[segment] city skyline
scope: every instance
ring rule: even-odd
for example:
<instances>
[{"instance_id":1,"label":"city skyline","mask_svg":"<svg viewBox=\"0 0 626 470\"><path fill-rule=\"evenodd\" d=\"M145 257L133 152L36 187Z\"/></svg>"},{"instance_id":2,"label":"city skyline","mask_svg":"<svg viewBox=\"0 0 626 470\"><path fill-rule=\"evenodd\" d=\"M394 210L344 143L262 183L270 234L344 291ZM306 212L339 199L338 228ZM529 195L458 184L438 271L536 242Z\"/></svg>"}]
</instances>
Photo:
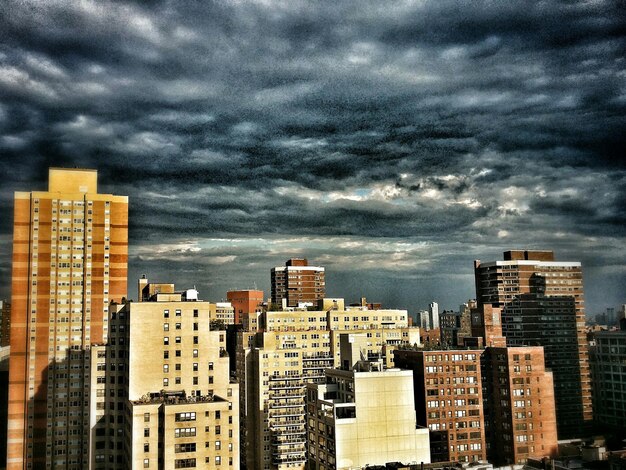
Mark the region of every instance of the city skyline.
<instances>
[{"instance_id":1,"label":"city skyline","mask_svg":"<svg viewBox=\"0 0 626 470\"><path fill-rule=\"evenodd\" d=\"M225 299L227 290L258 287L270 296L270 269L296 256L326 268L326 294L355 301L364 296L387 307L406 308L413 314L435 299L443 311L474 297L473 259L492 260L508 249L552 249L558 259L582 261L588 316L622 304L626 273L626 175L624 156L624 17L615 3L521 4L474 3L460 7L454 2L310 4L306 2L214 2L189 6L167 1L148 7L139 2L101 2L95 5L56 1L44 5L9 0L0 6L0 148L3 182L0 192L0 298L10 299L13 191L45 190L48 167L76 167L98 169L101 192L129 195L129 296L134 299L133 282L144 273L156 281L172 281L181 287L196 286L205 300Z\"/></svg>"}]
</instances>

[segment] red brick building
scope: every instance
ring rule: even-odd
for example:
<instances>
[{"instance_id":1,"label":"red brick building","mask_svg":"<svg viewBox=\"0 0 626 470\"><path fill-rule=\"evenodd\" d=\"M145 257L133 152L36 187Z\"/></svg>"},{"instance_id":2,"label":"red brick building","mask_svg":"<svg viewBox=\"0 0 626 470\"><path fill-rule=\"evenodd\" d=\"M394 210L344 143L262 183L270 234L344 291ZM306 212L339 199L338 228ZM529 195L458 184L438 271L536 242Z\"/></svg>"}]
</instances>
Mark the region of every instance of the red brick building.
<instances>
[{"instance_id":1,"label":"red brick building","mask_svg":"<svg viewBox=\"0 0 626 470\"><path fill-rule=\"evenodd\" d=\"M325 297L325 268L318 266L310 266L307 259L291 258L284 267L276 267L271 269L271 302L281 307L285 301L285 307L296 307L300 304L304 303L308 303L315 306L317 302Z\"/></svg>"}]
</instances>

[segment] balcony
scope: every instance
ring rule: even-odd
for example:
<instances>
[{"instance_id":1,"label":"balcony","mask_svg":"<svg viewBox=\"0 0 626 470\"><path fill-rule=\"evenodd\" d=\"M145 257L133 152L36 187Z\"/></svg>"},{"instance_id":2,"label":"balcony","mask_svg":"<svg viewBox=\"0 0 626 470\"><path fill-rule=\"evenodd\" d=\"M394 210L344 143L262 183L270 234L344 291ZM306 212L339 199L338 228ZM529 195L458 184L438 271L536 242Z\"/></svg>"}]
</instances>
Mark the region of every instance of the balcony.
<instances>
[{"instance_id":1,"label":"balcony","mask_svg":"<svg viewBox=\"0 0 626 470\"><path fill-rule=\"evenodd\" d=\"M269 387L270 391L275 390L285 390L296 389L300 389L304 388L304 386L300 384L278 384L274 383Z\"/></svg>"},{"instance_id":2,"label":"balcony","mask_svg":"<svg viewBox=\"0 0 626 470\"><path fill-rule=\"evenodd\" d=\"M270 424L271 429L272 428L279 428L289 426L304 426L306 422L305 420L298 420L296 421L275 421Z\"/></svg>"},{"instance_id":3,"label":"balcony","mask_svg":"<svg viewBox=\"0 0 626 470\"><path fill-rule=\"evenodd\" d=\"M300 380L301 376L300 375L280 376L273 375L269 377L270 381L279 381L296 380Z\"/></svg>"},{"instance_id":4,"label":"balcony","mask_svg":"<svg viewBox=\"0 0 626 470\"><path fill-rule=\"evenodd\" d=\"M269 398L271 400L279 400L293 398L293 399L300 398L304 398L305 394L303 390L302 390L297 391L295 390L290 393L270 393Z\"/></svg>"}]
</instances>

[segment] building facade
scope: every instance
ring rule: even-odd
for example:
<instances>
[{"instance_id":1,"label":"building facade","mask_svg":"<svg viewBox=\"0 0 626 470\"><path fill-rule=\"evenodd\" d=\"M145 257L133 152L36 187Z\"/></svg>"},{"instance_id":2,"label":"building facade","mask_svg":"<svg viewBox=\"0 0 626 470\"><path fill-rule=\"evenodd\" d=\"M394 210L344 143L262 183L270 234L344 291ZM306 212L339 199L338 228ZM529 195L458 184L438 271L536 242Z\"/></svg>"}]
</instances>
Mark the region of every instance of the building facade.
<instances>
[{"instance_id":1,"label":"building facade","mask_svg":"<svg viewBox=\"0 0 626 470\"><path fill-rule=\"evenodd\" d=\"M411 371L395 369L384 369L382 361L360 360L360 351L367 347L368 338L365 334L343 333L341 337L341 348L340 363L345 364L346 368L327 370L325 383L307 385L306 415L308 442L308 454L307 469L355 469L401 461L406 464L430 463L429 429L417 427L414 410L413 375ZM346 349L355 349L346 354Z\"/></svg>"},{"instance_id":2,"label":"building facade","mask_svg":"<svg viewBox=\"0 0 626 470\"><path fill-rule=\"evenodd\" d=\"M239 388L229 377L229 360L226 350L226 331L211 329L211 303L198 300L195 289L181 292L160 292L143 301L110 305L110 334L108 343L93 348L91 410L90 415L91 469L166 468L211 467L219 465L228 468L239 468Z\"/></svg>"},{"instance_id":3,"label":"building facade","mask_svg":"<svg viewBox=\"0 0 626 470\"><path fill-rule=\"evenodd\" d=\"M245 317L263 311L264 297L263 291L259 290L246 289L244 290L232 290L227 292L227 300L230 302L234 309L234 323L236 324L243 323Z\"/></svg>"},{"instance_id":4,"label":"building facade","mask_svg":"<svg viewBox=\"0 0 626 470\"><path fill-rule=\"evenodd\" d=\"M249 469L273 469L304 468L307 459L306 450L305 390L307 383L320 383L325 380L324 371L335 366L339 332L363 332L366 340L363 356L384 357L381 349L394 347L406 338L417 340L419 334L408 332L408 313L404 310L369 310L365 307L345 307L343 299L325 299L319 304L324 308L313 312L305 308L297 308L286 311L268 311L262 314L260 332L238 332L237 366L236 370L240 389L242 417L242 446Z\"/></svg>"},{"instance_id":5,"label":"building facade","mask_svg":"<svg viewBox=\"0 0 626 470\"><path fill-rule=\"evenodd\" d=\"M609 429L622 435L626 434L626 321L622 319L622 328L618 331L607 331L595 333L596 346L591 349L591 360L594 391L594 419L597 426L601 429Z\"/></svg>"},{"instance_id":6,"label":"building facade","mask_svg":"<svg viewBox=\"0 0 626 470\"><path fill-rule=\"evenodd\" d=\"M552 373L544 368L544 347L487 347L483 356L484 388L487 399L485 409L485 419L489 461L499 466L524 464L530 459L557 456L556 412L555 407L555 391Z\"/></svg>"},{"instance_id":7,"label":"building facade","mask_svg":"<svg viewBox=\"0 0 626 470\"><path fill-rule=\"evenodd\" d=\"M471 327L471 309L476 307L476 302L472 300L459 306L459 312L449 311L444 311L439 314L440 325L441 343L444 345L454 347L463 346L464 342L464 338L468 338L472 336Z\"/></svg>"},{"instance_id":8,"label":"building facade","mask_svg":"<svg viewBox=\"0 0 626 470\"><path fill-rule=\"evenodd\" d=\"M276 267L271 269L271 302L279 308L296 307L303 304L308 304L315 307L316 303L325 297L325 268L318 266L310 266L307 259L302 259L292 258L286 262L285 267Z\"/></svg>"},{"instance_id":9,"label":"building facade","mask_svg":"<svg viewBox=\"0 0 626 470\"><path fill-rule=\"evenodd\" d=\"M483 350L433 350L429 351L405 349L394 351L394 360L396 367L413 371L417 424L430 429L430 453L432 462L474 462L486 460L487 452L483 403L483 392L480 361Z\"/></svg>"},{"instance_id":10,"label":"building facade","mask_svg":"<svg viewBox=\"0 0 626 470\"><path fill-rule=\"evenodd\" d=\"M474 264L478 309L492 308L501 312L502 330L508 345L540 345L545 347L546 366L553 371L556 393L557 418L559 439L576 437L589 432L592 419L591 387L588 348L585 333L585 313L581 262L567 262L555 261L553 251L510 250L504 253L504 260L482 263L478 259Z\"/></svg>"},{"instance_id":11,"label":"building facade","mask_svg":"<svg viewBox=\"0 0 626 470\"><path fill-rule=\"evenodd\" d=\"M19 192L15 193L13 247L11 346L10 358L7 469L48 466L79 470L88 466L89 446L89 406L91 345L106 341L108 334L108 305L112 300L120 301L127 291L128 199L124 196L98 193L96 170L54 169L49 170L49 191Z\"/></svg>"}]
</instances>

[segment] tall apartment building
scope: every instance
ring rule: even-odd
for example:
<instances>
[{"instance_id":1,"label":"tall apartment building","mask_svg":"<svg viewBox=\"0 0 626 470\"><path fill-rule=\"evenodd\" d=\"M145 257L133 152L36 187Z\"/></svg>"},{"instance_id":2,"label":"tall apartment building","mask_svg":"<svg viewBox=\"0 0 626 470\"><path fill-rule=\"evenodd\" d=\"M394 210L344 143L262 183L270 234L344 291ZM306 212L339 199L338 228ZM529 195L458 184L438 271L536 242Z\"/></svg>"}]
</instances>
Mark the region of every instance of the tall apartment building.
<instances>
[{"instance_id":1,"label":"tall apartment building","mask_svg":"<svg viewBox=\"0 0 626 470\"><path fill-rule=\"evenodd\" d=\"M593 381L594 419L599 428L623 434L626 433L626 366L626 320L621 318L621 330L599 332L595 334L596 345L591 350L591 362Z\"/></svg>"},{"instance_id":2,"label":"tall apartment building","mask_svg":"<svg viewBox=\"0 0 626 470\"><path fill-rule=\"evenodd\" d=\"M553 251L532 251L512 250L504 253L504 260L482 263L478 260L474 262L477 299L479 311L487 306L501 311L502 329L507 345L540 345L545 347L546 366L553 371L556 394L557 422L559 438L579 437L581 433L588 432L592 417L591 388L588 349L585 333L585 316L583 292L582 271L580 262L555 262Z\"/></svg>"},{"instance_id":3,"label":"tall apartment building","mask_svg":"<svg viewBox=\"0 0 626 470\"><path fill-rule=\"evenodd\" d=\"M106 341L108 334L108 305L112 300L120 301L127 289L128 197L97 193L97 171L53 168L49 170L49 191L15 192L13 249L11 343L9 393L7 469L53 467L79 470L88 466L89 444L89 406L91 345Z\"/></svg>"},{"instance_id":4,"label":"tall apartment building","mask_svg":"<svg viewBox=\"0 0 626 470\"><path fill-rule=\"evenodd\" d=\"M227 299L232 305L234 309L234 323L239 324L244 322L244 316L248 322L250 314L260 313L263 309L264 297L263 291L259 290L246 289L244 290L232 290L227 292ZM256 320L256 315L252 318Z\"/></svg>"},{"instance_id":5,"label":"tall apartment building","mask_svg":"<svg viewBox=\"0 0 626 470\"><path fill-rule=\"evenodd\" d=\"M554 385L552 373L544 368L544 347L487 347L483 356L484 387L488 401L485 408L486 437L488 444L488 460L496 465L525 464L529 458L539 459L545 456L555 456L557 451L557 440Z\"/></svg>"},{"instance_id":6,"label":"tall apartment building","mask_svg":"<svg viewBox=\"0 0 626 470\"><path fill-rule=\"evenodd\" d=\"M329 468L342 469L355 469L395 462L410 463L430 463L429 430L417 426L414 410L413 375L410 370L384 369L381 361L361 360L361 351L367 348L368 339L365 334L340 334L341 350L340 359L341 369L325 370L326 382L318 384L307 384L307 407L308 459L307 468L316 470Z\"/></svg>"},{"instance_id":7,"label":"tall apartment building","mask_svg":"<svg viewBox=\"0 0 626 470\"><path fill-rule=\"evenodd\" d=\"M10 345L11 306L10 302L4 300L0 300L0 347L6 347Z\"/></svg>"},{"instance_id":8,"label":"tall apartment building","mask_svg":"<svg viewBox=\"0 0 626 470\"><path fill-rule=\"evenodd\" d=\"M444 462L448 461L471 462L486 460L487 452L483 403L483 393L480 361L483 350L426 350L394 350L394 362L398 368L413 370L417 424L426 427L430 430L430 449L432 462Z\"/></svg>"},{"instance_id":9,"label":"tall apartment building","mask_svg":"<svg viewBox=\"0 0 626 470\"><path fill-rule=\"evenodd\" d=\"M487 345L481 357L481 372L483 379L483 389L485 408L485 432L487 443L487 458L496 465L525 464L528 460L555 456L557 448L556 417L554 383L552 372L545 369L544 347L540 346L506 346L506 339L503 335L502 309L486 303L481 309L471 307L471 329L474 336L465 338L463 342L480 346Z\"/></svg>"},{"instance_id":10,"label":"tall apartment building","mask_svg":"<svg viewBox=\"0 0 626 470\"><path fill-rule=\"evenodd\" d=\"M396 326L408 329L408 313L404 310L368 310L362 307L346 308L342 299L326 299L321 303L324 308L317 311L309 311L305 308L298 308L287 311L267 311L261 315L261 332L239 332L236 370L240 389L242 417L242 449L249 469L272 469L303 468L306 462L305 387L307 383L319 383L324 381L324 370L335 366L334 342L340 331L356 332L365 330L372 335L368 340L371 345L363 351L363 355L381 355L376 343L393 345L404 338L403 331L392 329ZM383 336L382 331L399 334L397 338L391 334ZM407 337L414 338L418 335L407 333Z\"/></svg>"},{"instance_id":11,"label":"tall apartment building","mask_svg":"<svg viewBox=\"0 0 626 470\"><path fill-rule=\"evenodd\" d=\"M318 266L309 266L307 259L302 259L292 258L286 262L285 267L276 267L271 269L271 302L274 304L284 308L291 307L296 307L300 304L308 304L314 306L317 302L325 297L325 268Z\"/></svg>"},{"instance_id":12,"label":"tall apartment building","mask_svg":"<svg viewBox=\"0 0 626 470\"><path fill-rule=\"evenodd\" d=\"M91 441L91 469L167 468L212 467L239 468L239 386L229 380L229 360L226 350L226 331L210 329L211 303L198 300L196 290L163 292L159 291L143 301L110 305L110 332L108 344L92 347L92 380L90 437Z\"/></svg>"}]
</instances>

